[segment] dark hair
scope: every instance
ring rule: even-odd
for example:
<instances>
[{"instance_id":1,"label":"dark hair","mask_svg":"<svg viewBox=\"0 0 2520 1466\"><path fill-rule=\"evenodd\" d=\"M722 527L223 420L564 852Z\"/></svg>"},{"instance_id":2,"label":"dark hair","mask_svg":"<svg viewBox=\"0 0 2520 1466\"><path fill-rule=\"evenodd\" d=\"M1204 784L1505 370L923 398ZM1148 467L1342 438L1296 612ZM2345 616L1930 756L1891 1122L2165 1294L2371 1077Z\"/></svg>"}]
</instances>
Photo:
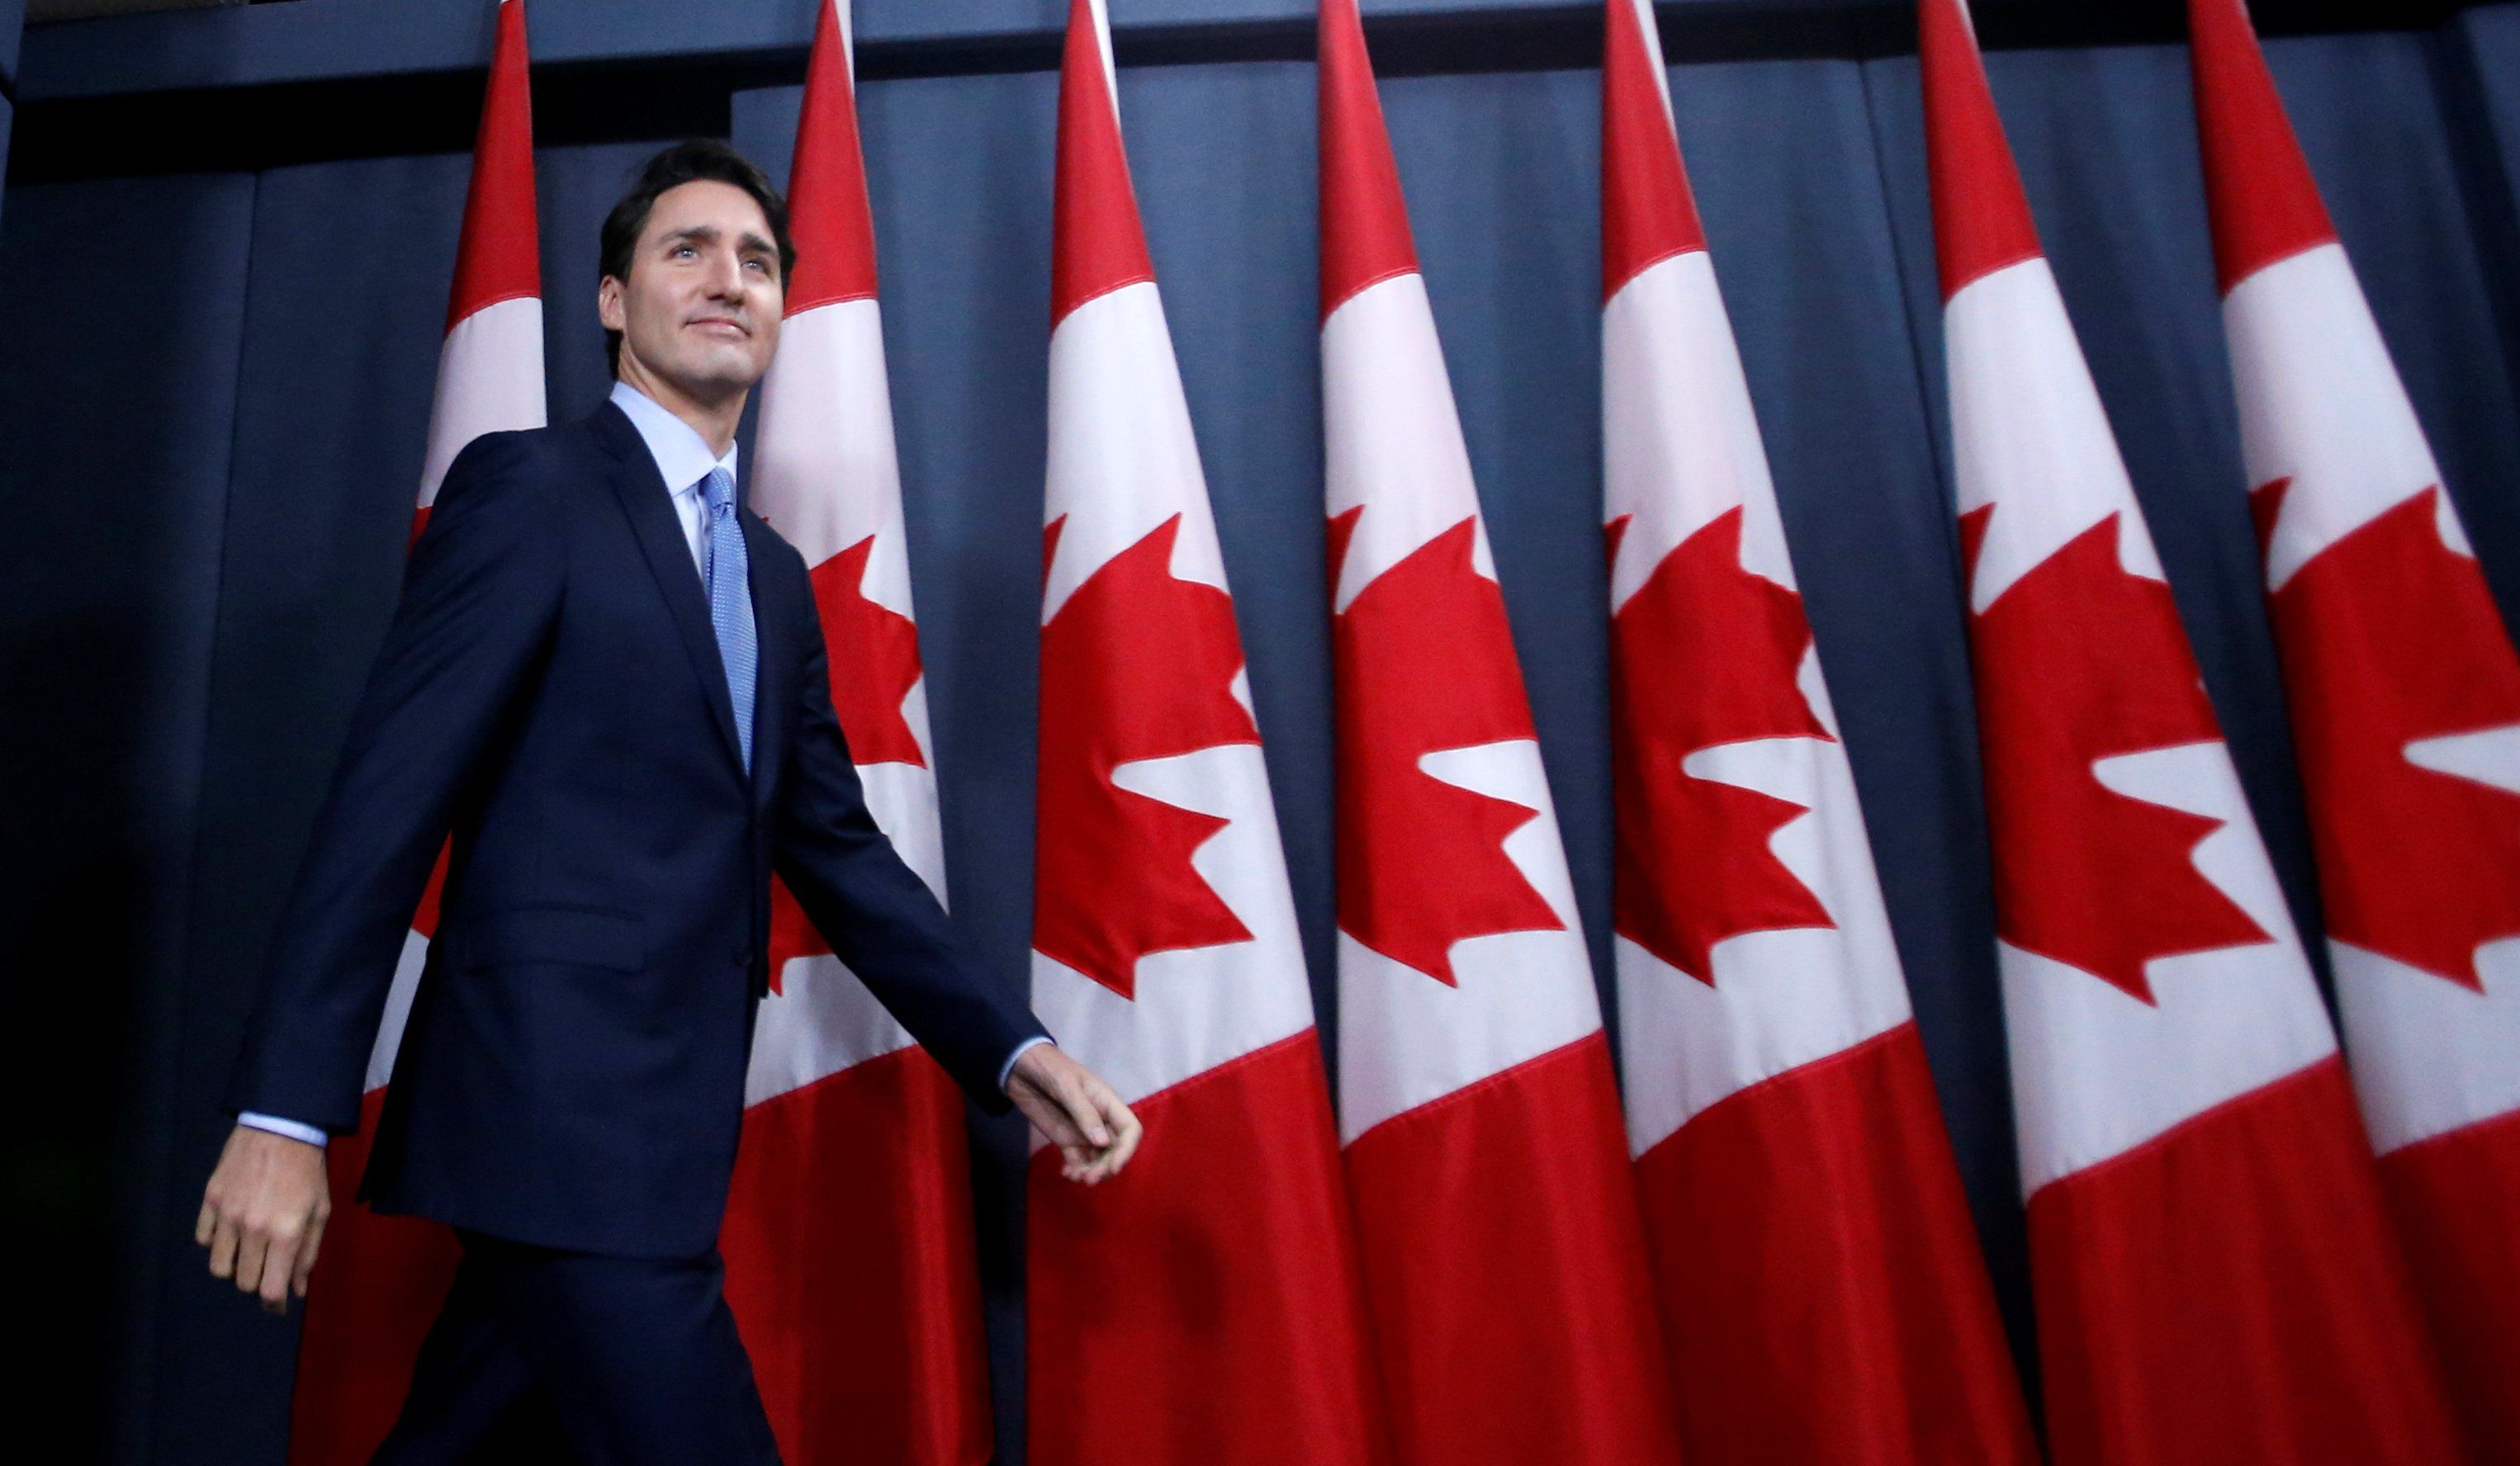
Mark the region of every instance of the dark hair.
<instances>
[{"instance_id":1,"label":"dark hair","mask_svg":"<svg viewBox=\"0 0 2520 1466\"><path fill-rule=\"evenodd\" d=\"M725 141L702 138L679 142L647 160L629 190L615 203L603 224L600 236L599 279L615 278L627 285L638 239L645 229L656 199L671 189L694 181L716 181L741 189L760 206L779 249L781 282L785 284L792 274L796 257L786 201L760 169ZM622 333L607 330L608 362L617 375Z\"/></svg>"}]
</instances>

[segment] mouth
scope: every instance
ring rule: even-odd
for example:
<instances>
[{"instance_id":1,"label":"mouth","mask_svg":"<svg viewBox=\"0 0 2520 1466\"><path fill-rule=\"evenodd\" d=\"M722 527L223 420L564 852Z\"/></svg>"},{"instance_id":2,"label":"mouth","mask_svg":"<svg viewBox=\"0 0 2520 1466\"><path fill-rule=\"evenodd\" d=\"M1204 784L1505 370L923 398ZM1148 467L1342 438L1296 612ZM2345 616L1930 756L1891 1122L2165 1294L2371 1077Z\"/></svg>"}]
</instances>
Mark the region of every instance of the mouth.
<instances>
[{"instance_id":1,"label":"mouth","mask_svg":"<svg viewBox=\"0 0 2520 1466\"><path fill-rule=\"evenodd\" d=\"M730 318L702 318L687 324L707 333L734 339L747 338L751 333L742 324Z\"/></svg>"}]
</instances>

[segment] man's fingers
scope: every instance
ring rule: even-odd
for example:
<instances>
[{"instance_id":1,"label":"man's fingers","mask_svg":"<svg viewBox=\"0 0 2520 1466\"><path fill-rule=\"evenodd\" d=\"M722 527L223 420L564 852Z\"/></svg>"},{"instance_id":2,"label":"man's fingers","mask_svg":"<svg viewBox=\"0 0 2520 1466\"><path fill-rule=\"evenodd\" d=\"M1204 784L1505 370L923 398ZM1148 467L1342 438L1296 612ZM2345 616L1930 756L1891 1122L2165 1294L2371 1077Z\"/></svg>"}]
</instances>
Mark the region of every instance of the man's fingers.
<instances>
[{"instance_id":1,"label":"man's fingers","mask_svg":"<svg viewBox=\"0 0 2520 1466\"><path fill-rule=\"evenodd\" d=\"M1035 1087L1025 1092L1038 1100L1037 1104L1024 1106L1026 1115L1048 1139L1065 1151L1083 1144L1083 1137L1058 1095Z\"/></svg>"},{"instance_id":2,"label":"man's fingers","mask_svg":"<svg viewBox=\"0 0 2520 1466\"><path fill-rule=\"evenodd\" d=\"M1123 1134L1114 1144L1094 1158L1087 1168L1086 1179L1091 1183L1098 1183L1118 1174L1135 1151L1137 1140L1135 1134Z\"/></svg>"},{"instance_id":3,"label":"man's fingers","mask_svg":"<svg viewBox=\"0 0 2520 1466\"><path fill-rule=\"evenodd\" d=\"M1072 1152L1068 1176L1087 1184L1097 1184L1117 1174L1135 1152L1144 1131L1132 1112L1105 1084L1089 1080L1089 1101L1093 1106L1088 1117L1094 1128L1102 1133L1104 1140L1090 1151Z\"/></svg>"},{"instance_id":4,"label":"man's fingers","mask_svg":"<svg viewBox=\"0 0 2520 1466\"><path fill-rule=\"evenodd\" d=\"M1054 1099L1063 1114L1074 1127L1079 1139L1099 1150L1108 1147L1111 1137L1102 1116L1100 1082L1072 1068L1058 1075Z\"/></svg>"},{"instance_id":5,"label":"man's fingers","mask_svg":"<svg viewBox=\"0 0 2520 1466\"><path fill-rule=\"evenodd\" d=\"M257 1229L245 1228L239 1234L236 1254L234 1283L240 1291L249 1293L257 1291L269 1239Z\"/></svg>"},{"instance_id":6,"label":"man's fingers","mask_svg":"<svg viewBox=\"0 0 2520 1466\"><path fill-rule=\"evenodd\" d=\"M1089 1158L1088 1180L1097 1182L1108 1177L1115 1168L1112 1164L1119 1151L1120 1133L1117 1126L1098 1109L1095 1119L1105 1138Z\"/></svg>"},{"instance_id":7,"label":"man's fingers","mask_svg":"<svg viewBox=\"0 0 2520 1466\"><path fill-rule=\"evenodd\" d=\"M1035 1117L1035 1121L1051 1140L1063 1148L1083 1144L1084 1139L1069 1111L1056 1094L1045 1094L1040 1114Z\"/></svg>"},{"instance_id":8,"label":"man's fingers","mask_svg":"<svg viewBox=\"0 0 2520 1466\"><path fill-rule=\"evenodd\" d=\"M285 1313L290 1292L305 1293L331 1205L326 1194L322 1148L305 1142L241 1127L234 1130L205 1189L195 1230L196 1240L209 1249L207 1265L213 1277L232 1281L240 1292L258 1295L267 1311Z\"/></svg>"},{"instance_id":9,"label":"man's fingers","mask_svg":"<svg viewBox=\"0 0 2520 1466\"><path fill-rule=\"evenodd\" d=\"M214 1277L224 1279L232 1276L239 1240L235 1222L231 1218L222 1215L217 1218L209 1244L208 1268Z\"/></svg>"},{"instance_id":10,"label":"man's fingers","mask_svg":"<svg viewBox=\"0 0 2520 1466\"><path fill-rule=\"evenodd\" d=\"M325 1218L319 1214L311 1220L306 1237L298 1252L292 1283L294 1293L301 1298L306 1296L325 1228Z\"/></svg>"},{"instance_id":11,"label":"man's fingers","mask_svg":"<svg viewBox=\"0 0 2520 1466\"><path fill-rule=\"evenodd\" d=\"M1043 1135L1060 1150L1064 1177L1091 1185L1116 1175L1134 1154L1144 1133L1139 1121L1107 1084L1073 1061L1044 1066L1046 1072L1027 1076L1016 1091L1026 1113Z\"/></svg>"},{"instance_id":12,"label":"man's fingers","mask_svg":"<svg viewBox=\"0 0 2520 1466\"><path fill-rule=\"evenodd\" d=\"M267 1310L285 1311L290 1286L295 1270L296 1259L302 1239L292 1231L283 1230L272 1237L264 1257L257 1290Z\"/></svg>"},{"instance_id":13,"label":"man's fingers","mask_svg":"<svg viewBox=\"0 0 2520 1466\"><path fill-rule=\"evenodd\" d=\"M1062 1153L1062 1176L1071 1180L1081 1179L1095 1149L1079 1124L1084 1113L1071 1098L1072 1084L1062 1080L1055 1089L1046 1088L1036 1090L1042 1101L1040 1114L1034 1117L1037 1128Z\"/></svg>"},{"instance_id":14,"label":"man's fingers","mask_svg":"<svg viewBox=\"0 0 2520 1466\"><path fill-rule=\"evenodd\" d=\"M1098 1149L1107 1148L1111 1142L1111 1133L1103 1117L1100 1083L1071 1078L1063 1087L1062 1098L1071 1115L1075 1116L1085 1137Z\"/></svg>"},{"instance_id":15,"label":"man's fingers","mask_svg":"<svg viewBox=\"0 0 2520 1466\"><path fill-rule=\"evenodd\" d=\"M1119 1106L1115 1118L1116 1139L1107 1156L1107 1174L1115 1174L1128 1164L1143 1140L1144 1127L1125 1106Z\"/></svg>"}]
</instances>

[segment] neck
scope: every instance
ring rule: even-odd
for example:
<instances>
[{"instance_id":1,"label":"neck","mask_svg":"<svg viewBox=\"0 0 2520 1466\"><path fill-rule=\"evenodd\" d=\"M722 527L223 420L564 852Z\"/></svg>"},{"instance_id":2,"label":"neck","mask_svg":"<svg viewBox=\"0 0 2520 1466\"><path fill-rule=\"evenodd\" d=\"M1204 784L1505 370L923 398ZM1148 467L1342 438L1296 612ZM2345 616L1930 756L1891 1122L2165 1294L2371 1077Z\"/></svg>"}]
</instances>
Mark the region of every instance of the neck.
<instances>
[{"instance_id":1,"label":"neck","mask_svg":"<svg viewBox=\"0 0 2520 1466\"><path fill-rule=\"evenodd\" d=\"M664 379L625 350L618 361L618 379L646 395L696 431L721 459L733 445L749 388L738 388L718 396L701 396Z\"/></svg>"}]
</instances>

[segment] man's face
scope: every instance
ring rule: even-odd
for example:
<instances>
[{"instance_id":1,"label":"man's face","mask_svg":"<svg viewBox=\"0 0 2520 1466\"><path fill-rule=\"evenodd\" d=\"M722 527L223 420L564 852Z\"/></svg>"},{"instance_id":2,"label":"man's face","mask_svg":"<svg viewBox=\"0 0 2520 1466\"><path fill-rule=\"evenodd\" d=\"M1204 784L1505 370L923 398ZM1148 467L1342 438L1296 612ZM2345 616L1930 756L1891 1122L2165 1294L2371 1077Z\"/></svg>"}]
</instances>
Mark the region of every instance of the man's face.
<instances>
[{"instance_id":1,"label":"man's face","mask_svg":"<svg viewBox=\"0 0 2520 1466\"><path fill-rule=\"evenodd\" d=\"M703 401L746 389L766 372L775 351L784 301L779 252L763 210L745 192L730 184L704 179L676 186L657 197L632 254L628 281L607 276L600 285L599 313L605 328L623 333L622 352L652 375Z\"/></svg>"}]
</instances>

